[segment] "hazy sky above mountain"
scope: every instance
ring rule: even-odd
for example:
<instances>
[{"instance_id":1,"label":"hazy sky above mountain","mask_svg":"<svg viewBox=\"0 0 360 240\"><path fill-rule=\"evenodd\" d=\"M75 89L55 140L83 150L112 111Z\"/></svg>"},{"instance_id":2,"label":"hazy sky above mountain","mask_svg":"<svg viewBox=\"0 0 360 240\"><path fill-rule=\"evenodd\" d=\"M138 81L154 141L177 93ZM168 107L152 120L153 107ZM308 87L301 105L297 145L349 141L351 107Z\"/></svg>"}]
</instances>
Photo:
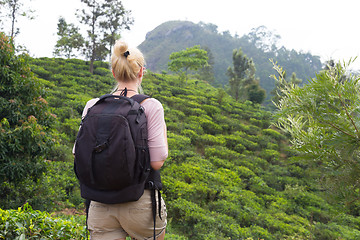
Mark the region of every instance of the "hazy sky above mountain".
<instances>
[{"instance_id":1,"label":"hazy sky above mountain","mask_svg":"<svg viewBox=\"0 0 360 240\"><path fill-rule=\"evenodd\" d=\"M125 8L132 11L132 17L136 20L130 30L121 33L131 46L136 46L145 40L146 33L152 30L163 22L174 20L187 20L196 23L200 21L217 25L219 32L229 30L232 35L238 34L240 36L249 33L251 29L263 25L281 36L282 43L286 48L321 56L322 62L329 59L344 60L360 55L360 33L358 29L360 2L356 0L271 0L253 0L249 1L229 0L216 1L202 0L183 0L179 1L161 0L122 0ZM75 10L82 7L80 0L32 0L30 8L35 10L36 19L31 21L23 19L19 21L20 33L17 41L28 48L32 56L39 57L47 56L51 58L53 49L57 39L57 23L60 16L64 16L67 22L79 25L75 15ZM352 66L360 69L360 58Z\"/></svg>"}]
</instances>

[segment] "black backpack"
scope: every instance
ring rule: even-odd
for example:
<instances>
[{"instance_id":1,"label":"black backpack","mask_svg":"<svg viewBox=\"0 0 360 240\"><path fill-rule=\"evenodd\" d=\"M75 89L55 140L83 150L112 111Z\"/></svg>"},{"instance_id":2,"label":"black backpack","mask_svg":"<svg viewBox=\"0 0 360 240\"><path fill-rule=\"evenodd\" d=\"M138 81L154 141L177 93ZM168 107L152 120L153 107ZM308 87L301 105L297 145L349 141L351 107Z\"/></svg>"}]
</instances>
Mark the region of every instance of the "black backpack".
<instances>
[{"instance_id":1,"label":"black backpack","mask_svg":"<svg viewBox=\"0 0 360 240\"><path fill-rule=\"evenodd\" d=\"M162 189L159 171L153 171L150 166L150 159L147 141L147 122L144 110L140 103L149 96L143 95L135 95L131 98L123 96L113 95L107 94L102 96L88 111L81 123L81 127L76 138L74 169L77 177L80 183L81 195L83 198L109 204L120 203L138 200L142 195L145 188L152 189Z\"/></svg>"}]
</instances>

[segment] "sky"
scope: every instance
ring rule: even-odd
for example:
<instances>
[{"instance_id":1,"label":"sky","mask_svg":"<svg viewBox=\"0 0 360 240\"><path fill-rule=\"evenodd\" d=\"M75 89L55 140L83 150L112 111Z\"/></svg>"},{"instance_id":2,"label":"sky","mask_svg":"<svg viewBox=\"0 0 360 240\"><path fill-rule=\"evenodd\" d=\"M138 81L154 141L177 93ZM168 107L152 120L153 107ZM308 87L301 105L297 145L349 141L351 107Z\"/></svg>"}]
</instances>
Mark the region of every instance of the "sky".
<instances>
[{"instance_id":1,"label":"sky","mask_svg":"<svg viewBox=\"0 0 360 240\"><path fill-rule=\"evenodd\" d=\"M122 0L124 8L131 11L134 22L130 30L122 31L122 36L131 46L136 47L145 40L146 34L164 22L174 20L186 20L196 23L201 22L216 24L219 32L228 31L233 35L237 34L241 36L248 33L254 28L263 25L275 33L280 35L282 45L289 49L293 49L299 52L307 52L320 57L323 62L330 59L345 61L360 55L360 32L358 28L360 17L360 1L356 0L220 0L214 1L210 0ZM16 41L26 46L33 57L51 57L57 38L57 23L60 16L64 17L67 22L81 26L75 16L76 9L82 9L81 0L32 0L29 7L35 11L35 20L20 19L17 26L21 29ZM360 69L360 57L351 66L356 69Z\"/></svg>"}]
</instances>

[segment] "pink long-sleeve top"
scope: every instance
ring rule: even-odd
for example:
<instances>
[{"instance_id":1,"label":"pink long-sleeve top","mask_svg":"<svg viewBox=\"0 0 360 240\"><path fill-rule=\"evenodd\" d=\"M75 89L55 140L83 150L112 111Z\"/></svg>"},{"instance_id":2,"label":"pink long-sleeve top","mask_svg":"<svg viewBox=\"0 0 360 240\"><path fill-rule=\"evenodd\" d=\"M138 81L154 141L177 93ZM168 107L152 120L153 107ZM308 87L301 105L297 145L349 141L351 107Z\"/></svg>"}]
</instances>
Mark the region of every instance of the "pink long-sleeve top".
<instances>
[{"instance_id":1,"label":"pink long-sleeve top","mask_svg":"<svg viewBox=\"0 0 360 240\"><path fill-rule=\"evenodd\" d=\"M148 143L150 156L150 160L153 162L158 161L162 161L166 159L168 155L168 150L166 130L166 124L164 118L164 110L162 105L157 99L151 98L147 98L149 99L144 100L141 104L144 108L147 119L148 133ZM82 114L82 118L84 118L89 108L93 106L98 100L98 98L95 98L88 101L85 106ZM75 147L74 145L73 152L74 154Z\"/></svg>"}]
</instances>

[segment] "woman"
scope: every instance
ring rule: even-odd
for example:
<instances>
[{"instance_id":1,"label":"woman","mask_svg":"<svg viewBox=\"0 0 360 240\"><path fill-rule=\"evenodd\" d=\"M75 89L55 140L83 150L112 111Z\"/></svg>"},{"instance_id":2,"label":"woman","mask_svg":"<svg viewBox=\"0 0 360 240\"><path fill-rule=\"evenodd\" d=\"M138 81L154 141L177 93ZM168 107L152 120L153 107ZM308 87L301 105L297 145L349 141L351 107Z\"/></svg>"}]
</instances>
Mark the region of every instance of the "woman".
<instances>
[{"instance_id":1,"label":"woman","mask_svg":"<svg viewBox=\"0 0 360 240\"><path fill-rule=\"evenodd\" d=\"M152 203L150 190L145 189L144 193L138 201L118 204L107 204L91 201L88 216L88 228L90 232L90 236L92 240L101 239L108 239L125 240L127 236L136 239L153 239L154 233L154 224L152 208ZM136 48L129 49L127 43L121 41L117 41L114 47L112 58L111 57L113 75L117 82L117 86L112 95L123 95L130 97L138 93L143 78L145 61L142 53ZM147 98L140 104L144 107L148 125L148 141L151 165L154 170L159 170L163 165L168 153L166 126L164 118L164 111L160 102L153 98ZM155 231L156 239L164 239L166 226L167 222L166 217L166 208L162 197L160 214L156 214L156 222ZM85 117L88 108L95 104L98 99L91 99L86 105L83 112L83 117ZM157 202L156 207L160 204ZM159 198L156 196L157 201Z\"/></svg>"}]
</instances>

